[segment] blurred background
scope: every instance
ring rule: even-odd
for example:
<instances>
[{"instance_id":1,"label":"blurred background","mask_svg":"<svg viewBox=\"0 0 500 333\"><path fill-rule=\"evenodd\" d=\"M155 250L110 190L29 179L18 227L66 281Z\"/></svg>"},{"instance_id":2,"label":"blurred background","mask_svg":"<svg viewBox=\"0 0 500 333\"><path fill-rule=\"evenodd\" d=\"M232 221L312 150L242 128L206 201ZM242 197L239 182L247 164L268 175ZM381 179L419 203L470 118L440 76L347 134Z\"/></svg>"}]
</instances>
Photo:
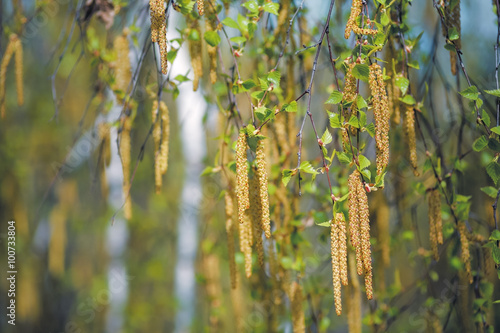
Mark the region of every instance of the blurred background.
<instances>
[{"instance_id":1,"label":"blurred background","mask_svg":"<svg viewBox=\"0 0 500 333\"><path fill-rule=\"evenodd\" d=\"M154 145L149 133L151 126L152 88L157 82L156 48L150 42L148 1L0 0L0 55L5 53L11 32L19 32L18 22L25 22L22 30L24 105L17 107L14 65L6 71L6 114L0 121L0 291L0 332L266 332L271 297L258 288L259 279L270 273L262 270L248 280L244 276L243 254L235 253L240 285L235 291L230 285L224 209L221 193L227 186L218 173L200 174L218 158L219 136L224 126L220 119L218 94L225 84L210 85L208 72L203 75L200 89L193 93L191 81L173 80L162 97L168 106L170 118L169 165L160 194L155 194ZM411 171L400 131L394 131L391 165L384 190L370 198L373 209L385 204L390 228L391 265L382 268L384 280L375 280L375 290L380 292L377 302L363 302L363 331L425 332L438 317L445 332L480 331L475 323L476 316L486 316L489 323L500 327L499 306L494 304L483 315L481 299L473 296L481 286L470 287L457 275L462 269L455 244L445 248L440 262L432 261L429 254L427 205L424 186L431 186L433 175L429 170L416 179ZM429 121L425 131L431 138L431 151L438 149L443 163L451 169L458 152L456 132L464 125L463 147L470 147L478 135L473 113L462 114L458 92L466 87L464 80L452 76L438 15L431 1L413 1L407 14L408 38L422 37L410 55L421 67L410 72L413 94L424 102L422 113ZM329 230L315 225L330 210L325 175L318 175L315 185L300 198L298 218L304 267L300 273L306 295L303 306L309 332L347 332L347 317L335 315L331 282ZM110 127L110 161L102 172L102 142L98 133L98 123L117 121L123 108L110 86L103 62L114 62L113 41L128 26L129 55L135 82L132 96L137 105L131 136L131 185L132 218L124 219L123 173L117 146L119 126ZM495 49L498 22L490 1L461 0L463 58L472 82L481 90L495 89ZM493 156L485 151L464 156L455 183L460 194L472 197L468 222L474 231L487 238L492 227L492 200L479 189L492 184L483 168ZM16 221L16 327L7 324L7 221ZM323 107L333 80L325 48L318 65L312 109L322 133L329 122ZM355 42L343 38L351 2L336 1L329 32L335 55L345 59ZM328 9L329 1L305 1L302 17L312 43L318 38ZM242 77L248 78L272 59L248 45L240 66ZM186 44L178 52L168 77L193 76ZM186 24L182 15L170 9L167 37L174 46ZM303 148L308 159L320 163L313 131L306 129ZM276 331L291 332L290 305L284 297ZM485 279L490 299L500 299L495 268ZM338 164L331 170L338 191L345 193L345 173ZM231 2L226 15L233 17L246 12L239 1ZM484 95L484 110L495 120L495 99ZM222 43L220 60L229 68L232 61L226 44ZM453 234L453 222L444 208L445 236ZM425 160L425 149L420 141L417 148L422 166ZM297 97L309 73L296 81ZM301 53L306 60L315 54L314 48ZM282 266L289 267L289 261L281 259ZM375 239L375 268L378 259Z\"/></svg>"}]
</instances>

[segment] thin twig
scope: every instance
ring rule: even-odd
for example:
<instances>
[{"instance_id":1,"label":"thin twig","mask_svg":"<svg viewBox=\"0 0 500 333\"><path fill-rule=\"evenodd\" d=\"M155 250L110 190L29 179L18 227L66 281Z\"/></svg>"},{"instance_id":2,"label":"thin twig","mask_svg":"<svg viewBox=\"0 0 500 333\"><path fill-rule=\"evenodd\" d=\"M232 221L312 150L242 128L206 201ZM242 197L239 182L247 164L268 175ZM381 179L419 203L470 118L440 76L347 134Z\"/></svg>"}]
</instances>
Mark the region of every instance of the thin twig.
<instances>
[{"instance_id":1,"label":"thin twig","mask_svg":"<svg viewBox=\"0 0 500 333\"><path fill-rule=\"evenodd\" d=\"M329 174L328 169L322 147L323 145L317 133L311 111L311 91L317 67L318 60L325 34L327 33L334 4L336 0L331 0L326 22L319 40L317 49L314 61L310 80L308 88L306 90L300 97L304 96L306 94L308 95L307 108L306 114L303 119L300 130L297 136L299 139L299 149L297 154L298 158L297 168L298 172L299 190L299 197L301 194L301 179L300 172L302 144L303 134L303 130L306 118L309 117L322 155L323 164L327 177L329 185L332 202L334 202L334 197Z\"/></svg>"}]
</instances>

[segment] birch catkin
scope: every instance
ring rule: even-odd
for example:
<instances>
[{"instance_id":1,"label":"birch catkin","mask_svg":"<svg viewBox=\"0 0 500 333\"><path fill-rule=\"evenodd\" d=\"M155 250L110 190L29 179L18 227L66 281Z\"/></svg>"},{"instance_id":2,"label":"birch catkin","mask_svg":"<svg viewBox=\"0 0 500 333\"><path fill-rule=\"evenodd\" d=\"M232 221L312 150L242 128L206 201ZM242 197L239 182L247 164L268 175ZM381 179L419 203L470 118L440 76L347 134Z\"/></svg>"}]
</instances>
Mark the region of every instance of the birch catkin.
<instances>
[{"instance_id":1,"label":"birch catkin","mask_svg":"<svg viewBox=\"0 0 500 333\"><path fill-rule=\"evenodd\" d=\"M235 230L233 218L234 214L234 203L233 205L234 194L232 190L228 189L225 193L225 204L226 226L226 230L228 246L228 254L231 286L234 290L237 286L237 280L235 256L235 249L234 238Z\"/></svg>"},{"instance_id":2,"label":"birch catkin","mask_svg":"<svg viewBox=\"0 0 500 333\"><path fill-rule=\"evenodd\" d=\"M293 282L291 286L290 294L291 302L292 319L293 327L293 333L305 333L305 319L304 312L302 308L303 296L302 286L298 282Z\"/></svg>"},{"instance_id":3,"label":"birch catkin","mask_svg":"<svg viewBox=\"0 0 500 333\"><path fill-rule=\"evenodd\" d=\"M16 82L17 98L17 102L18 106L22 106L24 104L23 83L23 49L21 40L17 37L16 44L16 48L15 46L16 51L15 56L15 70Z\"/></svg>"},{"instance_id":4,"label":"birch catkin","mask_svg":"<svg viewBox=\"0 0 500 333\"><path fill-rule=\"evenodd\" d=\"M466 273L466 275L468 279L470 284L473 282L471 268L471 262L469 246L469 241L467 237L467 232L465 222L461 221L458 224L458 229L460 234L461 252L461 259L464 265Z\"/></svg>"},{"instance_id":5,"label":"birch catkin","mask_svg":"<svg viewBox=\"0 0 500 333\"><path fill-rule=\"evenodd\" d=\"M361 14L363 7L363 0L353 0L352 3L350 16L347 23L345 31L345 39L349 39L352 30L355 34L364 35L375 35L377 32L377 30L366 28L359 27L356 23L357 17ZM364 22L361 22L362 27L364 24Z\"/></svg>"},{"instance_id":6,"label":"birch catkin","mask_svg":"<svg viewBox=\"0 0 500 333\"><path fill-rule=\"evenodd\" d=\"M0 65L0 115L3 119L5 115L6 95L5 86L7 68L13 55L16 50L16 46L18 38L16 34L12 34L9 39L9 42L6 49Z\"/></svg>"},{"instance_id":7,"label":"birch catkin","mask_svg":"<svg viewBox=\"0 0 500 333\"><path fill-rule=\"evenodd\" d=\"M153 43L158 43L160 50L161 70L163 74L167 74L167 54L166 25L165 4L163 0L150 0L150 6L151 28L151 39Z\"/></svg>"},{"instance_id":8,"label":"birch catkin","mask_svg":"<svg viewBox=\"0 0 500 333\"><path fill-rule=\"evenodd\" d=\"M405 123L405 127L408 144L410 156L410 162L414 173L417 177L419 174L417 170L418 166L417 153L416 144L415 121L415 116L413 106L408 105L406 106Z\"/></svg>"},{"instance_id":9,"label":"birch catkin","mask_svg":"<svg viewBox=\"0 0 500 333\"><path fill-rule=\"evenodd\" d=\"M117 37L114 42L114 48L117 52L117 56L115 72L115 85L114 90L119 90L124 94L127 92L129 83L131 82L131 67L129 55L129 43L127 37L128 31L124 30L123 34ZM119 99L122 101L122 98Z\"/></svg>"},{"instance_id":10,"label":"birch catkin","mask_svg":"<svg viewBox=\"0 0 500 333\"><path fill-rule=\"evenodd\" d=\"M360 222L359 215L358 188L357 183L359 180L359 173L356 169L348 178L349 198L348 204L349 220L349 228L351 244L355 248L356 252L357 272L360 276L363 271L361 251L360 240Z\"/></svg>"},{"instance_id":11,"label":"birch catkin","mask_svg":"<svg viewBox=\"0 0 500 333\"><path fill-rule=\"evenodd\" d=\"M123 195L125 200L124 209L124 216L127 220L131 219L132 215L131 199L129 191L130 191L130 161L131 141L130 134L132 122L130 116L125 116L122 125L119 147L122 164L123 176Z\"/></svg>"},{"instance_id":12,"label":"birch catkin","mask_svg":"<svg viewBox=\"0 0 500 333\"><path fill-rule=\"evenodd\" d=\"M331 246L332 268L333 282L335 305L336 313L340 316L342 311L341 284L346 285L348 284L347 279L347 253L346 238L345 219L343 213L337 213L331 224Z\"/></svg>"},{"instance_id":13,"label":"birch catkin","mask_svg":"<svg viewBox=\"0 0 500 333\"><path fill-rule=\"evenodd\" d=\"M203 74L202 55L202 43L198 33L198 39L196 40L188 39L189 52L190 54L194 77L193 82L193 91L197 90L199 85L199 81ZM192 20L190 24L192 31L200 32L199 21L197 20Z\"/></svg>"},{"instance_id":14,"label":"birch catkin","mask_svg":"<svg viewBox=\"0 0 500 333\"><path fill-rule=\"evenodd\" d=\"M249 188L247 166L247 142L245 133L242 131L240 131L236 146L236 160L237 182L236 192L238 207L238 215L239 223L242 224L245 218L245 211L250 208L249 197Z\"/></svg>"},{"instance_id":15,"label":"birch catkin","mask_svg":"<svg viewBox=\"0 0 500 333\"><path fill-rule=\"evenodd\" d=\"M357 178L358 179L357 186L358 187L357 192L359 205L360 223L360 245L363 258L363 262L365 281L366 294L368 299L373 299L372 274L371 245L370 242L370 230L369 213L368 200L365 189L358 176Z\"/></svg>"},{"instance_id":16,"label":"birch catkin","mask_svg":"<svg viewBox=\"0 0 500 333\"><path fill-rule=\"evenodd\" d=\"M435 260L439 260L438 244L443 244L442 224L441 211L441 203L440 194L437 189L434 189L430 192L428 201L429 211L429 225L430 239L431 249Z\"/></svg>"},{"instance_id":17,"label":"birch catkin","mask_svg":"<svg viewBox=\"0 0 500 333\"><path fill-rule=\"evenodd\" d=\"M202 16L204 15L204 0L197 0L197 4L199 15Z\"/></svg>"},{"instance_id":18,"label":"birch catkin","mask_svg":"<svg viewBox=\"0 0 500 333\"><path fill-rule=\"evenodd\" d=\"M169 135L169 118L167 105L162 101L160 101L160 107L158 108L158 101L154 99L152 108L153 136L155 147L155 160L154 164L155 172L155 187L156 193L160 193L162 184L162 176L166 173L168 165ZM159 116L158 114L158 110L159 108Z\"/></svg>"},{"instance_id":19,"label":"birch catkin","mask_svg":"<svg viewBox=\"0 0 500 333\"><path fill-rule=\"evenodd\" d=\"M266 239L271 237L270 217L269 208L268 180L265 152L265 145L264 140L259 140L256 151L256 158L257 170L258 184L260 193L261 211L261 224L262 228L265 233Z\"/></svg>"},{"instance_id":20,"label":"birch catkin","mask_svg":"<svg viewBox=\"0 0 500 333\"><path fill-rule=\"evenodd\" d=\"M381 69L377 63L373 63L370 67L369 82L373 98L373 108L376 128L375 129L375 137L377 149L377 175L380 176L389 163L389 126L390 112L388 104L388 99Z\"/></svg>"},{"instance_id":21,"label":"birch catkin","mask_svg":"<svg viewBox=\"0 0 500 333\"><path fill-rule=\"evenodd\" d=\"M253 175L255 176L251 178L249 182L251 202L250 203L250 210L252 234L257 252L258 260L260 266L264 269L264 253L262 237L262 225L263 207L260 195L260 186L259 181L256 174Z\"/></svg>"},{"instance_id":22,"label":"birch catkin","mask_svg":"<svg viewBox=\"0 0 500 333\"><path fill-rule=\"evenodd\" d=\"M338 227L334 219L331 223L331 253L332 269L333 285L334 293L335 309L338 316L340 316L342 311L341 292L340 270L339 267L339 246Z\"/></svg>"}]
</instances>

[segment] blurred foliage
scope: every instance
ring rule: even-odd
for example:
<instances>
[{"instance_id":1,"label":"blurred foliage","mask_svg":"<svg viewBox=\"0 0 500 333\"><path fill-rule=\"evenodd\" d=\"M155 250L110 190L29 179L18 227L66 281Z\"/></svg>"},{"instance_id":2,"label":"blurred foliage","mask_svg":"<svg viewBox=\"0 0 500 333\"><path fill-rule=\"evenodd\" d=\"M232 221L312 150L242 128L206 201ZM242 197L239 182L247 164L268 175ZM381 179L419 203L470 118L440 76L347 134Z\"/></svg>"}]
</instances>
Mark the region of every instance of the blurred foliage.
<instances>
[{"instance_id":1,"label":"blurred foliage","mask_svg":"<svg viewBox=\"0 0 500 333\"><path fill-rule=\"evenodd\" d=\"M366 2L361 13L350 20L351 3L322 1L151 1L152 7L165 8L167 33L152 44L150 3L113 0L57 1L0 1L0 52L2 60L0 102L6 108L0 123L0 161L1 295L7 295L7 221L16 220L16 328L9 325L5 316L0 317L1 332L174 332L181 301L175 297L177 282L184 277L178 265L183 213L199 221L196 232L195 295L191 332L270 332L275 331L350 332L494 332L500 327L499 294L500 237L495 216L500 177L498 54L498 8L489 2L380 0ZM332 284L330 226L336 213L348 214L352 194L347 177L357 169L368 198L373 274L373 300L366 300L364 283L356 274L355 250L348 241L349 285L342 288L343 314L336 316ZM244 156L250 184L260 177L259 144L264 142L272 235L268 238L255 220L237 221L236 138L242 132L249 147ZM191 208L182 193L193 186L188 172L190 156L182 131L193 114L180 112L193 106L183 93L199 80L198 92L208 104L202 119L205 139L199 206ZM370 64L380 63L391 116L389 164L379 169L378 121L372 112L384 97L373 92ZM162 144L168 145L168 165L159 194L154 193ZM171 132L167 142L158 143L166 121L157 110L160 101L167 104ZM252 246L249 256L238 235L248 222ZM23 49L6 62L10 41L20 39ZM442 222L442 245L432 240L436 220ZM175 70L189 54L191 69L183 74ZM234 211L226 216L225 194L234 202ZM354 83L354 99L348 99L349 75ZM168 60L168 74L161 75L161 59ZM349 40L344 38L346 24L354 28ZM0 304L4 310L10 299L1 297ZM132 217L126 218L128 194ZM167 53L159 46L166 37ZM108 132L104 136L99 129L103 123ZM235 242L235 254L227 245ZM233 259L237 271L230 272ZM24 102L18 99L22 87ZM197 11L204 4L203 16Z\"/></svg>"}]
</instances>

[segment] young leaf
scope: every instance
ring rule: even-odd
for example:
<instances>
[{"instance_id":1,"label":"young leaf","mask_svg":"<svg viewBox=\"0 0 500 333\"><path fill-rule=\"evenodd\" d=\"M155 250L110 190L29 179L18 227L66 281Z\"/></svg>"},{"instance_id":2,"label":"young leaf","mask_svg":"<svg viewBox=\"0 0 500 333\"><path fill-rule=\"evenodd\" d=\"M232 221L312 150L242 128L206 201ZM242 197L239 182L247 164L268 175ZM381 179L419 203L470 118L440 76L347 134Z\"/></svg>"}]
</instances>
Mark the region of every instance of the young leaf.
<instances>
[{"instance_id":1,"label":"young leaf","mask_svg":"<svg viewBox=\"0 0 500 333\"><path fill-rule=\"evenodd\" d=\"M286 187L289 182L291 178L295 173L295 170L285 169L282 172L282 181L285 186Z\"/></svg>"},{"instance_id":2,"label":"young leaf","mask_svg":"<svg viewBox=\"0 0 500 333\"><path fill-rule=\"evenodd\" d=\"M264 4L263 8L265 12L268 12L277 16L278 16L279 5L278 3L268 2Z\"/></svg>"},{"instance_id":3,"label":"young leaf","mask_svg":"<svg viewBox=\"0 0 500 333\"><path fill-rule=\"evenodd\" d=\"M206 42L210 45L214 47L218 45L220 43L221 39L217 32L215 31L206 31L204 35L204 38Z\"/></svg>"},{"instance_id":4,"label":"young leaf","mask_svg":"<svg viewBox=\"0 0 500 333\"><path fill-rule=\"evenodd\" d=\"M363 155L359 155L358 160L359 158L360 168L362 170L368 168L371 164L370 160Z\"/></svg>"},{"instance_id":5,"label":"young leaf","mask_svg":"<svg viewBox=\"0 0 500 333\"><path fill-rule=\"evenodd\" d=\"M477 100L479 96L479 93L476 87L477 86L471 86L460 92L460 94L464 97L468 99L475 100Z\"/></svg>"},{"instance_id":6,"label":"young leaf","mask_svg":"<svg viewBox=\"0 0 500 333\"><path fill-rule=\"evenodd\" d=\"M373 123L370 123L369 125L365 127L367 132L368 132L371 137L374 137L375 133L375 127Z\"/></svg>"},{"instance_id":7,"label":"young leaf","mask_svg":"<svg viewBox=\"0 0 500 333\"><path fill-rule=\"evenodd\" d=\"M409 86L409 80L406 78L401 76L397 76L395 80L396 86L399 87L404 97L404 95L406 95L407 90Z\"/></svg>"},{"instance_id":8,"label":"young leaf","mask_svg":"<svg viewBox=\"0 0 500 333\"><path fill-rule=\"evenodd\" d=\"M276 86L278 87L280 83L281 75L279 71L273 71L269 73L267 77L267 80L272 83Z\"/></svg>"},{"instance_id":9,"label":"young leaf","mask_svg":"<svg viewBox=\"0 0 500 333\"><path fill-rule=\"evenodd\" d=\"M325 103L326 104L337 104L341 102L343 97L343 96L342 92L337 91L333 91L330 95L328 99Z\"/></svg>"},{"instance_id":10,"label":"young leaf","mask_svg":"<svg viewBox=\"0 0 500 333\"><path fill-rule=\"evenodd\" d=\"M227 26L235 29L239 29L239 27L237 23L231 18L230 17L226 17L221 23Z\"/></svg>"},{"instance_id":11,"label":"young leaf","mask_svg":"<svg viewBox=\"0 0 500 333\"><path fill-rule=\"evenodd\" d=\"M485 92L491 95L498 97L500 97L500 89L496 89L494 90L485 90Z\"/></svg>"},{"instance_id":12,"label":"young leaf","mask_svg":"<svg viewBox=\"0 0 500 333\"><path fill-rule=\"evenodd\" d=\"M491 128L491 130L492 132L500 135L500 126L495 127Z\"/></svg>"},{"instance_id":13,"label":"young leaf","mask_svg":"<svg viewBox=\"0 0 500 333\"><path fill-rule=\"evenodd\" d=\"M399 98L400 101L408 105L415 105L416 102L413 96L409 95L405 95L403 98Z\"/></svg>"},{"instance_id":14,"label":"young leaf","mask_svg":"<svg viewBox=\"0 0 500 333\"><path fill-rule=\"evenodd\" d=\"M451 41L452 41L456 40L460 38L459 34L456 28L455 27L451 27L448 32L448 36Z\"/></svg>"},{"instance_id":15,"label":"young leaf","mask_svg":"<svg viewBox=\"0 0 500 333\"><path fill-rule=\"evenodd\" d=\"M365 100L364 99L361 95L358 95L356 101L358 109L366 108L368 106Z\"/></svg>"},{"instance_id":16,"label":"young leaf","mask_svg":"<svg viewBox=\"0 0 500 333\"><path fill-rule=\"evenodd\" d=\"M494 181L495 185L497 185L499 180L500 180L500 166L496 161L492 161L486 166L486 170L491 179Z\"/></svg>"},{"instance_id":17,"label":"young leaf","mask_svg":"<svg viewBox=\"0 0 500 333\"><path fill-rule=\"evenodd\" d=\"M482 187L481 190L489 196L493 198L496 198L498 190L495 188L491 186L486 186L488 187Z\"/></svg>"},{"instance_id":18,"label":"young leaf","mask_svg":"<svg viewBox=\"0 0 500 333\"><path fill-rule=\"evenodd\" d=\"M483 150L488 144L488 140L485 135L482 135L482 136L475 140L472 147L474 151L478 152Z\"/></svg>"},{"instance_id":19,"label":"young leaf","mask_svg":"<svg viewBox=\"0 0 500 333\"><path fill-rule=\"evenodd\" d=\"M309 161L302 161L300 166L299 169L300 170L306 173L312 174L316 174L318 173L314 168Z\"/></svg>"},{"instance_id":20,"label":"young leaf","mask_svg":"<svg viewBox=\"0 0 500 333\"><path fill-rule=\"evenodd\" d=\"M352 70L352 75L356 78L366 82L368 82L369 78L369 74L370 70L368 65L364 64L356 64L354 68Z\"/></svg>"},{"instance_id":21,"label":"young leaf","mask_svg":"<svg viewBox=\"0 0 500 333\"><path fill-rule=\"evenodd\" d=\"M284 107L285 111L288 112L297 112L297 103L296 101L292 101L290 104L286 104Z\"/></svg>"},{"instance_id":22,"label":"young leaf","mask_svg":"<svg viewBox=\"0 0 500 333\"><path fill-rule=\"evenodd\" d=\"M322 141L324 145L326 145L332 142L333 139L331 133L327 130L329 129L325 129L325 131L321 138L321 142Z\"/></svg>"},{"instance_id":23,"label":"young leaf","mask_svg":"<svg viewBox=\"0 0 500 333\"><path fill-rule=\"evenodd\" d=\"M333 128L340 128L342 127L342 123L340 115L334 113L330 118L330 126Z\"/></svg>"}]
</instances>

